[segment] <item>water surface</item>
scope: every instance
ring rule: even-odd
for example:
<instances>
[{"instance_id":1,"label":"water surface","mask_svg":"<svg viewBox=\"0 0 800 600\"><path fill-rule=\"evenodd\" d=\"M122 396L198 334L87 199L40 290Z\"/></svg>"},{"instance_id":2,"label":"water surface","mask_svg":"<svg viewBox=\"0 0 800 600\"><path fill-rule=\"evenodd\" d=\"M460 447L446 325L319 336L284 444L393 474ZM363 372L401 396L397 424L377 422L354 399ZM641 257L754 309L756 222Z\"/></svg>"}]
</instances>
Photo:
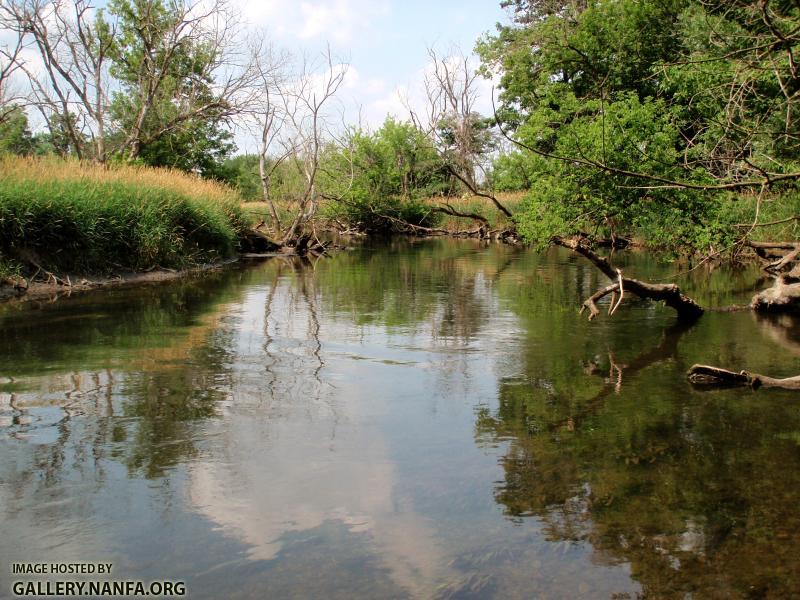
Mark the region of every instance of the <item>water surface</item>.
<instances>
[{"instance_id":1,"label":"water surface","mask_svg":"<svg viewBox=\"0 0 800 600\"><path fill-rule=\"evenodd\" d=\"M670 309L631 299L614 315L588 323L575 307L605 280L584 260L561 250L545 253L467 242L427 240L367 246L313 262L275 259L185 281L0 310L0 596L11 593L10 562L111 562L119 579L185 581L190 598L324 597L329 598L732 598L791 597L800 587L800 401L795 393L769 390L696 390L685 381L685 371L695 361L783 376L800 373L800 329L791 318L762 319L748 313L708 314L693 328L678 327ZM706 306L746 301L753 291L754 272L697 272L681 283ZM618 255L627 275L659 279L676 269L641 255Z\"/></svg>"}]
</instances>

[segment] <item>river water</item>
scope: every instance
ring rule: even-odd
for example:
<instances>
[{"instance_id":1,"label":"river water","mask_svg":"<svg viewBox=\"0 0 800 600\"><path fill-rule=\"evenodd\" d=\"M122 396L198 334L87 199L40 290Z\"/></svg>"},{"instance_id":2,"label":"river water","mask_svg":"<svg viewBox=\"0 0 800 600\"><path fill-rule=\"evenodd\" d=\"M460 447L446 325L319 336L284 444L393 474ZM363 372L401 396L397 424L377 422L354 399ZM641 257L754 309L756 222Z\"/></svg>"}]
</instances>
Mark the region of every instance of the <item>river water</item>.
<instances>
[{"instance_id":1,"label":"river water","mask_svg":"<svg viewBox=\"0 0 800 600\"><path fill-rule=\"evenodd\" d=\"M786 598L800 591L800 397L788 391L695 390L684 373L695 362L784 376L800 373L800 327L790 317L764 319L745 313L707 314L692 328L679 328L670 309L628 298L612 319L603 314L590 324L576 307L605 281L587 261L560 249L544 253L472 242L399 240L350 250L310 263L278 258L145 289L108 291L53 302L0 308L0 596L11 595L13 582L65 578L11 575L11 563L113 563L111 580L182 581L190 598ZM681 284L705 306L748 301L757 273L697 270ZM640 254L617 255L626 275L659 280L676 269Z\"/></svg>"}]
</instances>

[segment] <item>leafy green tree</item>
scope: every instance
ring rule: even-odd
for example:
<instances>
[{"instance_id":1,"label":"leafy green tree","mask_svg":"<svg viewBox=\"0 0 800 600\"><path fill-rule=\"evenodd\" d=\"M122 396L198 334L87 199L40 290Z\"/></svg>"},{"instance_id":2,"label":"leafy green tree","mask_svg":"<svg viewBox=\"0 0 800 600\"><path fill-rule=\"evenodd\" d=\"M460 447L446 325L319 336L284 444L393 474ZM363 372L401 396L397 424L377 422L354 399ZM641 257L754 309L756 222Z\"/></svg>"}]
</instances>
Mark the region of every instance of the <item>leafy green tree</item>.
<instances>
[{"instance_id":1,"label":"leafy green tree","mask_svg":"<svg viewBox=\"0 0 800 600\"><path fill-rule=\"evenodd\" d=\"M217 178L237 189L244 200L255 200L261 198L262 192L259 177L258 166L259 156L251 154L245 154L236 156L226 159L217 172Z\"/></svg>"},{"instance_id":2,"label":"leafy green tree","mask_svg":"<svg viewBox=\"0 0 800 600\"><path fill-rule=\"evenodd\" d=\"M518 176L532 187L525 209L517 216L521 232L530 240L545 242L552 236L582 232L592 234L623 232L637 235L654 245L688 249L728 247L742 235L735 224L782 216L796 208L795 182L800 178L798 142L791 129L797 115L796 93L800 84L792 59L800 35L797 26L800 8L786 3L754 2L702 2L695 0L649 0L539 1L509 0L503 4L514 11L515 22L478 42L484 72L501 74L498 120L521 154L513 160ZM767 204L764 199L781 200Z\"/></svg>"},{"instance_id":3,"label":"leafy green tree","mask_svg":"<svg viewBox=\"0 0 800 600\"><path fill-rule=\"evenodd\" d=\"M122 87L114 96L110 112L126 135L121 147L128 159L137 159L154 166L169 166L210 176L219 175L221 163L235 150L230 132L226 129L227 121L236 109L230 99L243 83L243 79L220 80L219 72L226 64L227 43L233 43L207 22L218 6L203 10L203 15L197 15L198 6L179 1L153 0L111 0L108 11L117 18L117 44L114 49L111 71Z\"/></svg>"},{"instance_id":4,"label":"leafy green tree","mask_svg":"<svg viewBox=\"0 0 800 600\"><path fill-rule=\"evenodd\" d=\"M371 134L363 131L351 131L343 147L329 146L323 156L320 188L331 201L328 206L328 215L344 219L367 230L392 228L392 217L418 224L432 220L428 210L417 202L419 198L442 192L449 184L449 175L442 160L430 140L413 125L388 118L380 129Z\"/></svg>"},{"instance_id":5,"label":"leafy green tree","mask_svg":"<svg viewBox=\"0 0 800 600\"><path fill-rule=\"evenodd\" d=\"M30 131L28 124L28 120L24 110L18 107L14 108L4 112L5 117L0 123L0 154L7 153L27 155L33 152L35 145L34 139Z\"/></svg>"}]
</instances>

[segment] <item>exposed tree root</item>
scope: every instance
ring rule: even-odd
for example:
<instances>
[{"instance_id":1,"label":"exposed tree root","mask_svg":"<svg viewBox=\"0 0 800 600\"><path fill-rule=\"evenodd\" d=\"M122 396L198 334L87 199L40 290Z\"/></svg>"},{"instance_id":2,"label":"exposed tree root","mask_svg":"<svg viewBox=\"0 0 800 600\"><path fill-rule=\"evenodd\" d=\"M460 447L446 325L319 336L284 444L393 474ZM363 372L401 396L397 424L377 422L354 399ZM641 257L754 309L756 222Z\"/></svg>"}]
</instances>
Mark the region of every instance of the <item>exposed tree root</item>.
<instances>
[{"instance_id":1,"label":"exposed tree root","mask_svg":"<svg viewBox=\"0 0 800 600\"><path fill-rule=\"evenodd\" d=\"M248 230L245 234L242 241L245 250L252 253L279 253L293 255L304 256L308 254L317 255L325 254L332 242L328 241L321 241L313 234L304 233L286 243L276 243L268 234L260 229L266 225L263 221L258 225Z\"/></svg>"},{"instance_id":2,"label":"exposed tree root","mask_svg":"<svg viewBox=\"0 0 800 600\"><path fill-rule=\"evenodd\" d=\"M54 273L43 268L31 255L31 253L25 251L20 253L20 258L36 269L36 270L32 276L28 278L29 282L34 282L40 273L46 276L46 283L53 283L60 286L72 287L72 283L68 275L64 278L59 277ZM28 286L27 281L24 286L26 290Z\"/></svg>"},{"instance_id":3,"label":"exposed tree root","mask_svg":"<svg viewBox=\"0 0 800 600\"><path fill-rule=\"evenodd\" d=\"M688 378L693 384L707 386L747 386L756 389L760 387L769 388L777 388L800 391L800 376L778 379L744 370L737 372L706 365L694 364L688 372Z\"/></svg>"}]
</instances>

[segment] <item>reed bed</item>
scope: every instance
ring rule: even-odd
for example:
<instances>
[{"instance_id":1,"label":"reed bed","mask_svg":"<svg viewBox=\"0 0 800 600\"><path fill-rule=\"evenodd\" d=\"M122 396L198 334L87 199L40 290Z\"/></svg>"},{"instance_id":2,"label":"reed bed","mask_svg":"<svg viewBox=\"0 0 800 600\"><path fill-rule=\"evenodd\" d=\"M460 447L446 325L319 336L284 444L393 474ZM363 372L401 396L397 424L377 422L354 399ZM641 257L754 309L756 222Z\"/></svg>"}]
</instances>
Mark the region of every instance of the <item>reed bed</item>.
<instances>
[{"instance_id":1,"label":"reed bed","mask_svg":"<svg viewBox=\"0 0 800 600\"><path fill-rule=\"evenodd\" d=\"M125 165L102 166L71 160L6 156L0 158L0 264L19 264L28 269L37 264L51 270L90 273L149 269L155 267L181 267L222 258L234 253L245 223L237 193L225 186L177 171Z\"/></svg>"}]
</instances>

